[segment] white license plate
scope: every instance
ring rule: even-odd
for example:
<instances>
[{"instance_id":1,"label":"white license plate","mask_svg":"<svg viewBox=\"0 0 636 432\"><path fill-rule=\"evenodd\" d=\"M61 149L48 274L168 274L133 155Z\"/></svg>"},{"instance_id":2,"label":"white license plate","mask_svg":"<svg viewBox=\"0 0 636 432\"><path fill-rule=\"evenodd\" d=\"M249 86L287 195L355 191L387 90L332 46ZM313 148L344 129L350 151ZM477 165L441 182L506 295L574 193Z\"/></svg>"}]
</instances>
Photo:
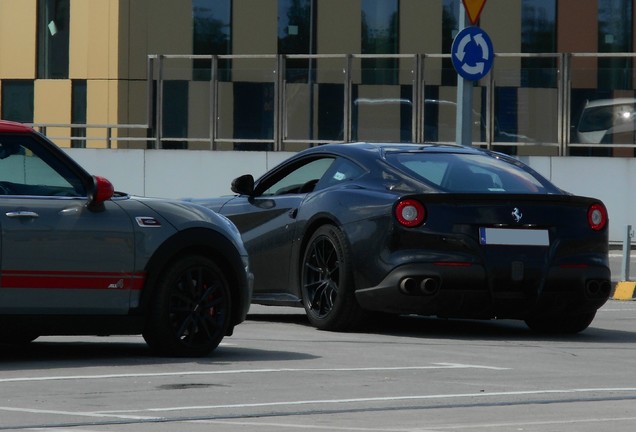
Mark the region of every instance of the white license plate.
<instances>
[{"instance_id":1,"label":"white license plate","mask_svg":"<svg viewBox=\"0 0 636 432\"><path fill-rule=\"evenodd\" d=\"M547 230L537 229L517 229L495 228L482 228L480 230L480 244L485 245L501 245L524 246L549 246L549 235Z\"/></svg>"}]
</instances>

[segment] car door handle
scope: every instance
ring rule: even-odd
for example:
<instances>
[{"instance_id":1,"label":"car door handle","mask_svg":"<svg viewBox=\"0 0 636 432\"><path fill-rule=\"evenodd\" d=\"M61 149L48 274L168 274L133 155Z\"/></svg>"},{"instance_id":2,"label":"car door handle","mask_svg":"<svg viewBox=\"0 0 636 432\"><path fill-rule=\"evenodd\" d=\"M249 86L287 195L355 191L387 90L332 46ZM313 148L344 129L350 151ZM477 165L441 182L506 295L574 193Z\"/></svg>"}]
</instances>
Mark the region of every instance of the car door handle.
<instances>
[{"instance_id":1,"label":"car door handle","mask_svg":"<svg viewBox=\"0 0 636 432\"><path fill-rule=\"evenodd\" d=\"M298 211L297 207L296 209L294 209L290 210L288 214L290 218L295 219L297 215Z\"/></svg>"},{"instance_id":2,"label":"car door handle","mask_svg":"<svg viewBox=\"0 0 636 432\"><path fill-rule=\"evenodd\" d=\"M39 217L39 214L35 212L31 211L11 211L13 212L8 212L7 211L6 216L10 218L35 218Z\"/></svg>"}]
</instances>

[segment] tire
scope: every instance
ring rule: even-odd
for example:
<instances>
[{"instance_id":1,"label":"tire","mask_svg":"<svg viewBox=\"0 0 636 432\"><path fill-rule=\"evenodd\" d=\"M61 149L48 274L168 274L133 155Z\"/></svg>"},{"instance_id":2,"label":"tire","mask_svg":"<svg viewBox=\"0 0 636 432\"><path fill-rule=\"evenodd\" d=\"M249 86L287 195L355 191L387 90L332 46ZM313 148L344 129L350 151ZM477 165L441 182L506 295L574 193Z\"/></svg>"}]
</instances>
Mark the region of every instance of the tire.
<instances>
[{"instance_id":1,"label":"tire","mask_svg":"<svg viewBox=\"0 0 636 432\"><path fill-rule=\"evenodd\" d=\"M557 316L549 315L542 315L538 314L525 320L528 327L535 332L547 334L576 334L586 329L591 323L595 317L596 311L587 313L574 315L561 315Z\"/></svg>"},{"instance_id":2,"label":"tire","mask_svg":"<svg viewBox=\"0 0 636 432\"><path fill-rule=\"evenodd\" d=\"M152 349L163 355L179 357L194 357L208 355L219 345L229 328L231 316L231 301L229 285L223 273L212 260L198 255L191 255L178 260L167 269L160 279L153 298L143 337Z\"/></svg>"},{"instance_id":3,"label":"tire","mask_svg":"<svg viewBox=\"0 0 636 432\"><path fill-rule=\"evenodd\" d=\"M351 254L343 233L336 227L332 225L323 225L316 230L307 243L301 264L301 295L308 319L312 325L321 330L342 331L352 330L361 324L364 314L355 297L352 266Z\"/></svg>"}]
</instances>

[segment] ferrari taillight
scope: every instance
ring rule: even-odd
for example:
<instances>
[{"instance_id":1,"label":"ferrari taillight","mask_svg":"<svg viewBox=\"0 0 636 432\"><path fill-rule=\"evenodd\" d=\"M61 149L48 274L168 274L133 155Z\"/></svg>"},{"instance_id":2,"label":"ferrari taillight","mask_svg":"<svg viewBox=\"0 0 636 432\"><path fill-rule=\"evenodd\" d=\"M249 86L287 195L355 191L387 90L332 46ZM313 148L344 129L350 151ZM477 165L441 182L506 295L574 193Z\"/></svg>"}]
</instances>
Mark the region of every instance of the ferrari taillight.
<instances>
[{"instance_id":1,"label":"ferrari taillight","mask_svg":"<svg viewBox=\"0 0 636 432\"><path fill-rule=\"evenodd\" d=\"M395 216L398 222L403 226L410 228L418 226L423 223L426 217L426 210L423 204L414 199L405 199L398 202L395 208Z\"/></svg>"},{"instance_id":2,"label":"ferrari taillight","mask_svg":"<svg viewBox=\"0 0 636 432\"><path fill-rule=\"evenodd\" d=\"M588 221L589 225L592 230L599 231L603 229L607 225L608 219L608 214L606 209L604 205L600 203L595 203L589 207L588 212Z\"/></svg>"}]
</instances>

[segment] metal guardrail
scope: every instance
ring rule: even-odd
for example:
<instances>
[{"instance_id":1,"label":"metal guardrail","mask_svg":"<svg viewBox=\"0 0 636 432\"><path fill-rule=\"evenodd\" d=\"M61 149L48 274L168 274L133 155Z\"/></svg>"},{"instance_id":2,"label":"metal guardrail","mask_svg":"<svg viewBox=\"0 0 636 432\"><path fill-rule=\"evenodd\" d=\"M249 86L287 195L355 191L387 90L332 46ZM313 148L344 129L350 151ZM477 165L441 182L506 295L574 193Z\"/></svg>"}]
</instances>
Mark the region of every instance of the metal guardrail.
<instances>
[{"instance_id":1,"label":"metal guardrail","mask_svg":"<svg viewBox=\"0 0 636 432\"><path fill-rule=\"evenodd\" d=\"M91 141L98 142L106 142L106 148L113 148L112 144L121 141L143 141L147 142L155 138L137 137L121 137L112 135L114 130L141 130L148 131L149 127L147 124L80 124L42 123L29 123L27 124L54 141L57 140L67 140L73 142L87 143ZM55 136L47 134L49 128L65 128L84 130L83 136ZM105 137L86 136L88 130L104 130ZM79 147L86 147L85 145Z\"/></svg>"},{"instance_id":2,"label":"metal guardrail","mask_svg":"<svg viewBox=\"0 0 636 432\"><path fill-rule=\"evenodd\" d=\"M295 54L291 55L149 55L147 61L147 83L146 124L68 124L34 123L34 127L45 133L48 128L66 128L90 130L104 129L104 138L95 137L85 133L81 136L51 137L82 143L85 147L89 142L103 141L108 149L119 141L145 141L148 148L162 149L166 141L184 143L205 143L210 150L217 150L220 144L229 143L233 144L250 143L269 145L275 151L285 150L288 144L294 143L310 146L333 142L350 142L352 138L352 89L355 84L353 79L354 61L369 59L393 59L402 63L398 71L410 73L412 108L411 122L412 142L419 143L424 142L424 107L426 83L425 73L429 60L450 59L450 54L399 54L389 55L341 54L334 55L318 54L313 55ZM249 139L219 136L219 83L224 81L219 77L219 63L239 60L268 60L272 65L270 82L274 87L274 107L273 132L271 138ZM289 60L306 60L309 66L307 84L311 89L314 84L319 84L315 78L318 69L313 66L322 60L334 60L342 63L340 84L343 84L343 140L321 140L309 135L308 139L288 138L286 131L288 127L286 65ZM176 137L164 136L163 108L165 99L166 61L187 61L204 60L210 63L209 92L208 137ZM573 143L571 137L571 124L572 60L579 58L616 58L635 59L636 53L496 53L494 59L514 59L550 58L555 60L557 72L556 84L558 125L556 142L540 142L540 146L556 148L557 155L568 155L568 148L583 147L598 147L598 144L587 144ZM478 84L485 89L485 141L477 143L490 148L501 145L522 147L538 143L520 142L494 142L495 120L495 91L499 82L495 66L488 76ZM147 137L119 137L113 130L144 129ZM614 147L636 148L636 143L610 144ZM314 110L312 101L309 110ZM410 66L403 66L410 61Z\"/></svg>"}]
</instances>

